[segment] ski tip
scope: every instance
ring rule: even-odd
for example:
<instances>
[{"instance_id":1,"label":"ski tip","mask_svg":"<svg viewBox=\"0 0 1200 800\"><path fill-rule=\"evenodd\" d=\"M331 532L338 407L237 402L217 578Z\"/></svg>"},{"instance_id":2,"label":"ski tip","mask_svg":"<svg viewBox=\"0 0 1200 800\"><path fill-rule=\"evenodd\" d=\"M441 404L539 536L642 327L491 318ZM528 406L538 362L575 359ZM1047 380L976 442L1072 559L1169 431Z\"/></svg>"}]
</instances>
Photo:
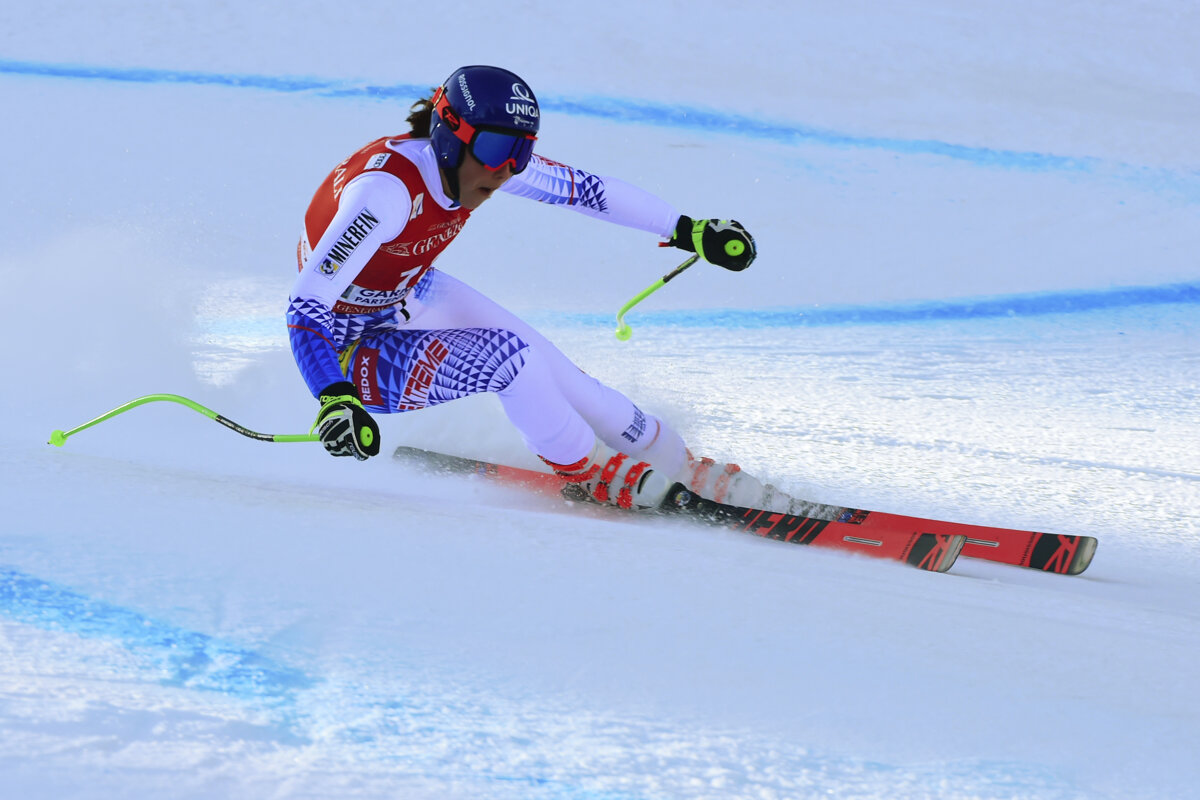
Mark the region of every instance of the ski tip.
<instances>
[{"instance_id":1,"label":"ski tip","mask_svg":"<svg viewBox=\"0 0 1200 800\"><path fill-rule=\"evenodd\" d=\"M947 544L947 556L943 559L944 563L938 571L945 572L949 570L953 565L959 556L967 540L967 536L959 534L951 536L952 541Z\"/></svg>"},{"instance_id":2,"label":"ski tip","mask_svg":"<svg viewBox=\"0 0 1200 800\"><path fill-rule=\"evenodd\" d=\"M911 565L925 570L944 573L952 567L960 554L966 542L966 536L959 534L944 534L922 533L917 538L906 560Z\"/></svg>"},{"instance_id":3,"label":"ski tip","mask_svg":"<svg viewBox=\"0 0 1200 800\"><path fill-rule=\"evenodd\" d=\"M1088 536L1081 536L1074 556L1071 561L1066 571L1067 575L1078 575L1088 568L1092 560L1097 548L1098 542L1096 538Z\"/></svg>"}]
</instances>

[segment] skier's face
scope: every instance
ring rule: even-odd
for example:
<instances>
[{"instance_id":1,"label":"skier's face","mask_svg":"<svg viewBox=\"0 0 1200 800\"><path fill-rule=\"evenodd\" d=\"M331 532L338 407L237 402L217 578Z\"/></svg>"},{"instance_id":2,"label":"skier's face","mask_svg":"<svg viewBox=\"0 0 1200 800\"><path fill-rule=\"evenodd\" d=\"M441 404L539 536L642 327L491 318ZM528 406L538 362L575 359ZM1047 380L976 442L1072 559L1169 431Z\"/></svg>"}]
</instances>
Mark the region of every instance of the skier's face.
<instances>
[{"instance_id":1,"label":"skier's face","mask_svg":"<svg viewBox=\"0 0 1200 800\"><path fill-rule=\"evenodd\" d=\"M510 165L506 164L497 170L490 170L479 161L468 150L458 171L459 183L459 204L468 211L476 209L506 182L514 174Z\"/></svg>"}]
</instances>

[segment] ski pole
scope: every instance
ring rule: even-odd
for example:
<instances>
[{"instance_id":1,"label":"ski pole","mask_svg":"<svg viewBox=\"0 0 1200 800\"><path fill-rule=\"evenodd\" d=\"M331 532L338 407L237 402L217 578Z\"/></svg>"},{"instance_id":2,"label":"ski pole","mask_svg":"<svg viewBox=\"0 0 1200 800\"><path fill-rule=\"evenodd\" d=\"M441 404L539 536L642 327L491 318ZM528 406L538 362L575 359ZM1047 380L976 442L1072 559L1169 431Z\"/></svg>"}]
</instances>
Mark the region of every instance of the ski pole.
<instances>
[{"instance_id":1,"label":"ski pole","mask_svg":"<svg viewBox=\"0 0 1200 800\"><path fill-rule=\"evenodd\" d=\"M616 318L618 324L615 332L616 338L622 341L628 340L632 335L632 329L624 320L624 315L636 305L694 264L699 259L699 255L692 255L686 260L669 273L639 293L622 307L617 314Z\"/></svg>"},{"instance_id":2,"label":"ski pole","mask_svg":"<svg viewBox=\"0 0 1200 800\"><path fill-rule=\"evenodd\" d=\"M181 404L213 420L242 435L259 441L274 442L308 442L319 441L319 436L315 434L266 434L252 431L188 398L173 394L151 394L133 400L115 408L96 418L69 430L53 430L48 443L60 447L65 443L67 438L75 434L143 404L158 401L167 401Z\"/></svg>"}]
</instances>

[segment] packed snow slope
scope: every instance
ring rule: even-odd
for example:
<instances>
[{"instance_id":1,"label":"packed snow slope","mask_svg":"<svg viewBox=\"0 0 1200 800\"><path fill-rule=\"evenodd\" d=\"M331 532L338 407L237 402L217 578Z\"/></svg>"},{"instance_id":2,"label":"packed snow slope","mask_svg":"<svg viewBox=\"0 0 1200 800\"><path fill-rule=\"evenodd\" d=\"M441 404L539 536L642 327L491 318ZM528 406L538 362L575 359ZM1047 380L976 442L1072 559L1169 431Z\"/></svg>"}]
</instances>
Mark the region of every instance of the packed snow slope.
<instances>
[{"instance_id":1,"label":"packed snow slope","mask_svg":"<svg viewBox=\"0 0 1200 800\"><path fill-rule=\"evenodd\" d=\"M27 798L1071 798L1199 797L1200 661L1200 233L1200 10L1186 2L768 3L530 3L355 7L316 3L101 2L6 7L0 27L0 90L6 112L1 266L9 323L0 447L0 795ZM490 200L438 265L530 317L585 368L673 421L696 451L731 461L807 499L922 516L1098 536L1101 549L1083 577L1066 578L964 560L943 576L671 521L618 516L459 478L424 474L385 458L346 463L309 444L256 444L178 405L147 404L50 448L47 437L145 393L179 392L257 431L305 433L316 410L292 364L282 320L302 213L318 181L343 157L369 139L402 129L408 103L464 63L502 63L526 77L543 102L542 154L647 187L691 215L739 218L757 237L761 258L742 275L697 266L636 310L629 343L612 338L612 311L680 260L645 235L507 196ZM384 441L534 465L491 397L381 420Z\"/></svg>"}]
</instances>

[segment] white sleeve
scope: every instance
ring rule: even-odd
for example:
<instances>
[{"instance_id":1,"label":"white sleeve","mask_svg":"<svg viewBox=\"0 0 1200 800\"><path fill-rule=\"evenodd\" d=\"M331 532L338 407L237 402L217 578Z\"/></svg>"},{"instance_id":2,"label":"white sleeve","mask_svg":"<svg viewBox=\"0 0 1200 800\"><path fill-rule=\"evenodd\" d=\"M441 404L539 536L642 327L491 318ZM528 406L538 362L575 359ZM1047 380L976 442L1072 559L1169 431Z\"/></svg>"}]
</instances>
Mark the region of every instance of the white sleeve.
<instances>
[{"instance_id":1,"label":"white sleeve","mask_svg":"<svg viewBox=\"0 0 1200 800\"><path fill-rule=\"evenodd\" d=\"M293 300L301 298L316 301L331 308L380 246L398 236L407 223L411 208L410 192L401 180L389 174L376 172L361 175L350 182L341 194L338 209L324 233L308 255L290 294Z\"/></svg>"},{"instance_id":2,"label":"white sleeve","mask_svg":"<svg viewBox=\"0 0 1200 800\"><path fill-rule=\"evenodd\" d=\"M680 214L674 207L651 193L619 179L595 175L539 156L534 154L527 168L507 181L500 189L504 192L550 204L565 205L583 214L618 224L643 230L665 237L671 237Z\"/></svg>"}]
</instances>

